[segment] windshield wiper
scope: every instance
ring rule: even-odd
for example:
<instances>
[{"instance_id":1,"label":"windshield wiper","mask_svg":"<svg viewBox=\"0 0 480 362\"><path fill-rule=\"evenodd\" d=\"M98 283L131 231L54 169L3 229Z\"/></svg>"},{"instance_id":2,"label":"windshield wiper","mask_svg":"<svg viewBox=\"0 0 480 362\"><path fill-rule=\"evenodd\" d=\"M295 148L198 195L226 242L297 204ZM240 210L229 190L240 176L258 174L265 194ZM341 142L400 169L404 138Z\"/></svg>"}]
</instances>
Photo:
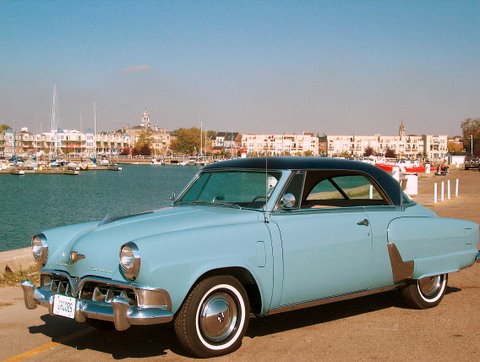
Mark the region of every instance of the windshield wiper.
<instances>
[{"instance_id":1,"label":"windshield wiper","mask_svg":"<svg viewBox=\"0 0 480 362\"><path fill-rule=\"evenodd\" d=\"M234 203L220 202L216 201L210 204L212 205L219 206L223 206L236 208L240 209L243 208L239 205Z\"/></svg>"}]
</instances>

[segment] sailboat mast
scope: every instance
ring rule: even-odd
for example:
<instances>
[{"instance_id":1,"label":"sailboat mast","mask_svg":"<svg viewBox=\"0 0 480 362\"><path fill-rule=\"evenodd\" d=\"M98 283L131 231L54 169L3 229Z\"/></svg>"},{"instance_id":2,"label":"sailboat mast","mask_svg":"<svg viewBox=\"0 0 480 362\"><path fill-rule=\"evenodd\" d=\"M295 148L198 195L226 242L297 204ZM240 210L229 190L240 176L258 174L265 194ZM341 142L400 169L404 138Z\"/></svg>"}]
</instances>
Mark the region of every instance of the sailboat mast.
<instances>
[{"instance_id":1,"label":"sailboat mast","mask_svg":"<svg viewBox=\"0 0 480 362\"><path fill-rule=\"evenodd\" d=\"M58 148L57 139L57 131L58 127L57 120L57 94L56 85L55 83L52 101L51 118L51 130L53 134L54 150L54 156L56 157L58 153L58 151L57 146Z\"/></svg>"},{"instance_id":2,"label":"sailboat mast","mask_svg":"<svg viewBox=\"0 0 480 362\"><path fill-rule=\"evenodd\" d=\"M202 157L202 151L203 139L202 135L203 137L202 133L203 129L203 124L201 121L200 134L200 157Z\"/></svg>"},{"instance_id":3,"label":"sailboat mast","mask_svg":"<svg viewBox=\"0 0 480 362\"><path fill-rule=\"evenodd\" d=\"M97 126L96 109L96 102L93 103L94 113L94 156L96 160L97 154Z\"/></svg>"}]
</instances>

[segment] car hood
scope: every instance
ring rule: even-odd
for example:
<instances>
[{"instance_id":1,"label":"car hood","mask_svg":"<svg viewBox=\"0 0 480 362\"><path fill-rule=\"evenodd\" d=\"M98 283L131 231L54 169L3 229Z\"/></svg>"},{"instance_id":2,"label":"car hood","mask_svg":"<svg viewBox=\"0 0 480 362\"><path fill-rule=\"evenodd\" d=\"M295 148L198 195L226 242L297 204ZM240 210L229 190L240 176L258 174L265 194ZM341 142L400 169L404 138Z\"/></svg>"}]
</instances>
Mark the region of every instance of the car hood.
<instances>
[{"instance_id":1,"label":"car hood","mask_svg":"<svg viewBox=\"0 0 480 362\"><path fill-rule=\"evenodd\" d=\"M211 228L217 226L256 222L263 220L263 213L258 211L224 207L206 206L183 206L181 207L171 207L118 219L108 220L103 221L95 227L87 223L82 231L73 232L69 229L64 232L44 232L49 241L52 235L56 240L54 251L49 249L49 259L45 268L65 270L73 276L80 277L92 275L110 278L119 270L119 252L122 245L130 241L136 241L140 248L141 240L153 237L192 229L192 239L194 239L197 231L202 228ZM70 252L77 252L77 261L70 262ZM58 239L62 239L68 242L58 243Z\"/></svg>"}]
</instances>

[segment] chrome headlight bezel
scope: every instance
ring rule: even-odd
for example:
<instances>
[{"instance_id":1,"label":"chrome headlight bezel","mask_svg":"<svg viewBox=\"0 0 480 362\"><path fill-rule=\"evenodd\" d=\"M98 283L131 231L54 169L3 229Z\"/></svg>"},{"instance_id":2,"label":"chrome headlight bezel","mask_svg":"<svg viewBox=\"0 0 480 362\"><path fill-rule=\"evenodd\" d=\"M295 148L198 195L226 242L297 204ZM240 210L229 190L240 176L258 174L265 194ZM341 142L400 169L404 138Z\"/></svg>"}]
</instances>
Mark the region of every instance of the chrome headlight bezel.
<instances>
[{"instance_id":1,"label":"chrome headlight bezel","mask_svg":"<svg viewBox=\"0 0 480 362\"><path fill-rule=\"evenodd\" d=\"M46 263L48 256L48 245L46 236L42 233L36 235L32 237L31 244L31 248L32 254L36 262L43 265Z\"/></svg>"},{"instance_id":2,"label":"chrome headlight bezel","mask_svg":"<svg viewBox=\"0 0 480 362\"><path fill-rule=\"evenodd\" d=\"M119 265L123 276L127 279L131 280L135 280L139 274L141 262L141 258L138 246L134 242L129 242L121 246L119 254Z\"/></svg>"}]
</instances>

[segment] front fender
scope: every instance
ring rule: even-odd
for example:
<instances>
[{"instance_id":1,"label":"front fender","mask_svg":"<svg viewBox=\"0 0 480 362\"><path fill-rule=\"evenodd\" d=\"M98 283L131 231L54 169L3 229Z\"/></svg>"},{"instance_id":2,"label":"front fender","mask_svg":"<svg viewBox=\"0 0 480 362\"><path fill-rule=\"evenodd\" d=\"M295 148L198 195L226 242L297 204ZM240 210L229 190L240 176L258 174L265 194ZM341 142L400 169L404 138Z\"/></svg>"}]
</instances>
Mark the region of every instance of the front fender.
<instances>
[{"instance_id":1,"label":"front fender","mask_svg":"<svg viewBox=\"0 0 480 362\"><path fill-rule=\"evenodd\" d=\"M214 270L228 268L243 268L251 274L258 286L263 303L269 304L273 293L273 261L271 237L268 228L263 222L204 228L197 230L193 233L188 230L135 240L142 256L140 272L135 281L135 285L166 289L172 298L172 312L176 313L191 289L202 276ZM122 278L119 272L114 278Z\"/></svg>"}]
</instances>

